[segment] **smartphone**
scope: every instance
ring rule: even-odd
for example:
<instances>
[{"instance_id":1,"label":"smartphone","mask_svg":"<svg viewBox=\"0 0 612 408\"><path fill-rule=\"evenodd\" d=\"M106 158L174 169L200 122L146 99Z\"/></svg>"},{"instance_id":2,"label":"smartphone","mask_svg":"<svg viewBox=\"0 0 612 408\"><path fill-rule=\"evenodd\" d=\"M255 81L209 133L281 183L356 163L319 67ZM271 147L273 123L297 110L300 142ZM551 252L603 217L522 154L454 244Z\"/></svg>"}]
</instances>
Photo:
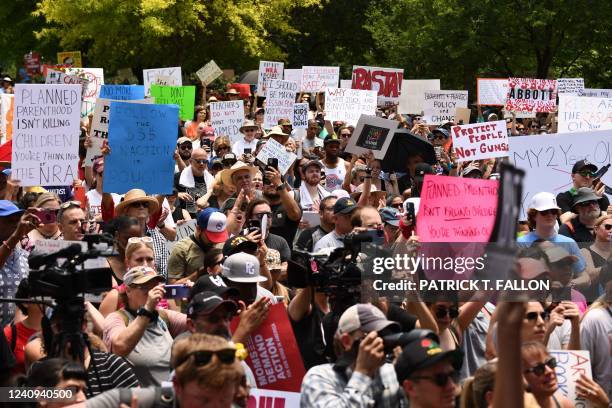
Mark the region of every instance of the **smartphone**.
<instances>
[{"instance_id":1,"label":"smartphone","mask_svg":"<svg viewBox=\"0 0 612 408\"><path fill-rule=\"evenodd\" d=\"M274 169L278 170L278 158L268 158L267 166L273 167Z\"/></svg>"},{"instance_id":2,"label":"smartphone","mask_svg":"<svg viewBox=\"0 0 612 408\"><path fill-rule=\"evenodd\" d=\"M252 148L244 148L244 154L247 155L251 154L252 152Z\"/></svg>"},{"instance_id":3,"label":"smartphone","mask_svg":"<svg viewBox=\"0 0 612 408\"><path fill-rule=\"evenodd\" d=\"M415 208L414 203L410 202L408 202L406 207L407 217L414 222L413 223L414 225L415 219Z\"/></svg>"},{"instance_id":4,"label":"smartphone","mask_svg":"<svg viewBox=\"0 0 612 408\"><path fill-rule=\"evenodd\" d=\"M612 164L607 164L599 169L593 176L593 180L592 184L594 188L601 180L601 176L602 177L606 174L609 169L611 165Z\"/></svg>"},{"instance_id":5,"label":"smartphone","mask_svg":"<svg viewBox=\"0 0 612 408\"><path fill-rule=\"evenodd\" d=\"M180 299L189 297L190 289L187 285L179 284L174 285L164 285L165 293L164 298L169 299Z\"/></svg>"},{"instance_id":6,"label":"smartphone","mask_svg":"<svg viewBox=\"0 0 612 408\"><path fill-rule=\"evenodd\" d=\"M261 221L257 219L252 219L254 220L249 220L247 224L247 228L256 228L261 229Z\"/></svg>"},{"instance_id":7,"label":"smartphone","mask_svg":"<svg viewBox=\"0 0 612 408\"><path fill-rule=\"evenodd\" d=\"M33 214L35 215L40 219L42 224L49 224L56 223L57 221L57 210L45 209L39 209Z\"/></svg>"}]
</instances>

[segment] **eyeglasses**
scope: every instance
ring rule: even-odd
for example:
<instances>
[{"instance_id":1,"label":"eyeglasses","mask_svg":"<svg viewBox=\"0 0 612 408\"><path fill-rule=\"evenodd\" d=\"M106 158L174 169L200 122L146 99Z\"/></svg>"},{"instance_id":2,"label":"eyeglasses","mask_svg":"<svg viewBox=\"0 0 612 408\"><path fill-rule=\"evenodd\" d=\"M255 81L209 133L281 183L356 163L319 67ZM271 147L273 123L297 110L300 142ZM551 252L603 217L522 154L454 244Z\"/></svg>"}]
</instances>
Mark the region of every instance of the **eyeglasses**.
<instances>
[{"instance_id":1,"label":"eyeglasses","mask_svg":"<svg viewBox=\"0 0 612 408\"><path fill-rule=\"evenodd\" d=\"M529 373L533 373L534 375L539 376L543 375L545 372L547 367L554 370L557 364L556 359L552 357L546 361L535 366L524 371L525 374Z\"/></svg>"},{"instance_id":2,"label":"eyeglasses","mask_svg":"<svg viewBox=\"0 0 612 408\"><path fill-rule=\"evenodd\" d=\"M588 171L580 171L577 173L583 177L590 178L594 177L594 173L590 171L586 170Z\"/></svg>"},{"instance_id":3,"label":"eyeglasses","mask_svg":"<svg viewBox=\"0 0 612 408\"><path fill-rule=\"evenodd\" d=\"M208 164L208 160L204 159L190 159L194 162L201 165L205 165Z\"/></svg>"},{"instance_id":4,"label":"eyeglasses","mask_svg":"<svg viewBox=\"0 0 612 408\"><path fill-rule=\"evenodd\" d=\"M546 321L549 317L549 313L545 311L543 312L530 312L526 313L525 318L529 321L537 321L538 317L538 316L542 318L542 320Z\"/></svg>"},{"instance_id":5,"label":"eyeglasses","mask_svg":"<svg viewBox=\"0 0 612 408\"><path fill-rule=\"evenodd\" d=\"M188 150L192 149L192 145L190 144L184 144L179 146L181 150Z\"/></svg>"},{"instance_id":6,"label":"eyeglasses","mask_svg":"<svg viewBox=\"0 0 612 408\"><path fill-rule=\"evenodd\" d=\"M449 378L453 383L457 383L458 377L458 373L455 371L447 373L441 373L435 374L431 376L422 376L412 377L413 380L417 380L424 379L432 381L436 385L440 387L444 387L448 384Z\"/></svg>"},{"instance_id":7,"label":"eyeglasses","mask_svg":"<svg viewBox=\"0 0 612 408\"><path fill-rule=\"evenodd\" d=\"M61 210L65 210L72 207L76 207L80 208L81 206L81 202L79 201L68 201L61 204L60 207Z\"/></svg>"},{"instance_id":8,"label":"eyeglasses","mask_svg":"<svg viewBox=\"0 0 612 408\"><path fill-rule=\"evenodd\" d=\"M457 307L452 307L448 309L443 307L438 307L435 313L436 318L441 319L449 315L451 319L457 318L459 315L459 311Z\"/></svg>"},{"instance_id":9,"label":"eyeglasses","mask_svg":"<svg viewBox=\"0 0 612 408\"><path fill-rule=\"evenodd\" d=\"M248 128L244 129L244 132L254 132L257 130L254 128Z\"/></svg>"},{"instance_id":10,"label":"eyeglasses","mask_svg":"<svg viewBox=\"0 0 612 408\"><path fill-rule=\"evenodd\" d=\"M436 140L442 140L446 139L445 136L441 135L435 135L433 139Z\"/></svg>"},{"instance_id":11,"label":"eyeglasses","mask_svg":"<svg viewBox=\"0 0 612 408\"><path fill-rule=\"evenodd\" d=\"M340 136L343 138L350 138L352 134L350 133L342 133Z\"/></svg>"},{"instance_id":12,"label":"eyeglasses","mask_svg":"<svg viewBox=\"0 0 612 408\"><path fill-rule=\"evenodd\" d=\"M271 212L270 212L265 212L261 213L253 214L253 218L261 220L265 214L266 216L267 214L268 218L271 218L272 214Z\"/></svg>"},{"instance_id":13,"label":"eyeglasses","mask_svg":"<svg viewBox=\"0 0 612 408\"><path fill-rule=\"evenodd\" d=\"M153 242L153 241L151 237L146 236L144 237L130 237L127 242L128 246L130 244L134 244L143 243L147 245L151 244L152 246Z\"/></svg>"},{"instance_id":14,"label":"eyeglasses","mask_svg":"<svg viewBox=\"0 0 612 408\"><path fill-rule=\"evenodd\" d=\"M148 203L143 201L137 201L135 202L130 204L129 207L140 208L148 208Z\"/></svg>"},{"instance_id":15,"label":"eyeglasses","mask_svg":"<svg viewBox=\"0 0 612 408\"><path fill-rule=\"evenodd\" d=\"M578 206L583 207L594 206L598 205L598 202L594 200L590 200L588 201L582 202L577 204Z\"/></svg>"},{"instance_id":16,"label":"eyeglasses","mask_svg":"<svg viewBox=\"0 0 612 408\"><path fill-rule=\"evenodd\" d=\"M549 209L547 210L539 211L537 212L543 216L554 215L558 215L558 210L554 209Z\"/></svg>"},{"instance_id":17,"label":"eyeglasses","mask_svg":"<svg viewBox=\"0 0 612 408\"><path fill-rule=\"evenodd\" d=\"M524 130L525 128L522 126L515 128L520 131Z\"/></svg>"},{"instance_id":18,"label":"eyeglasses","mask_svg":"<svg viewBox=\"0 0 612 408\"><path fill-rule=\"evenodd\" d=\"M235 361L236 355L236 349L224 349L222 350L214 351L210 351L204 350L192 352L188 354L176 363L175 368L176 368L185 363L189 359L193 356L194 358L194 362L196 366L203 366L208 365L211 361L213 355L216 355L220 362L224 364L231 364Z\"/></svg>"},{"instance_id":19,"label":"eyeglasses","mask_svg":"<svg viewBox=\"0 0 612 408\"><path fill-rule=\"evenodd\" d=\"M215 150L217 151L224 150L228 150L231 148L228 146L217 146Z\"/></svg>"}]
</instances>

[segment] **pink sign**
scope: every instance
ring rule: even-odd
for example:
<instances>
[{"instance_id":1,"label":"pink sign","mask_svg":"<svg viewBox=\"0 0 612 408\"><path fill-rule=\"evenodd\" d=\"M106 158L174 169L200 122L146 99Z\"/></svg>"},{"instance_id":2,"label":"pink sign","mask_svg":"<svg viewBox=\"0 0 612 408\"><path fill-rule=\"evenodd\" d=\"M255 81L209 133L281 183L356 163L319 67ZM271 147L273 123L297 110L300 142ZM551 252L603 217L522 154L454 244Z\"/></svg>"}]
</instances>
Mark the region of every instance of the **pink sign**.
<instances>
[{"instance_id":1,"label":"pink sign","mask_svg":"<svg viewBox=\"0 0 612 408\"><path fill-rule=\"evenodd\" d=\"M508 83L508 91L505 109L508 111L525 112L552 112L556 109L557 80L520 78L509 78Z\"/></svg>"},{"instance_id":2,"label":"pink sign","mask_svg":"<svg viewBox=\"0 0 612 408\"><path fill-rule=\"evenodd\" d=\"M456 177L425 175L420 200L420 205L417 220L417 234L422 242L488 242L494 224L497 207L498 181Z\"/></svg>"}]
</instances>

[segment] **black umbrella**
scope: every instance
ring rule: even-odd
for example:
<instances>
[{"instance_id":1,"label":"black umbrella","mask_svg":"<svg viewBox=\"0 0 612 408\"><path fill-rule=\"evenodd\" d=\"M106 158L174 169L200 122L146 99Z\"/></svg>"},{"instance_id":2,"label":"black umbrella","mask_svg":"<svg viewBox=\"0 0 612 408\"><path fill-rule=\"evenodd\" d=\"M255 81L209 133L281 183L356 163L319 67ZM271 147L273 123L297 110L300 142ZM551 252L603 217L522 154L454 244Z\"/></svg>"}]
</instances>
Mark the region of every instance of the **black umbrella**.
<instances>
[{"instance_id":1,"label":"black umbrella","mask_svg":"<svg viewBox=\"0 0 612 408\"><path fill-rule=\"evenodd\" d=\"M245 72L241 75L237 83L241 83L253 85L257 85L259 72L258 70L253 70Z\"/></svg>"},{"instance_id":2,"label":"black umbrella","mask_svg":"<svg viewBox=\"0 0 612 408\"><path fill-rule=\"evenodd\" d=\"M411 154L418 153L426 163L434 165L437 162L434 148L430 142L421 138L411 133L406 129L398 129L395 132L386 154L383 160L381 160L382 170L386 172L406 172L407 157Z\"/></svg>"}]
</instances>

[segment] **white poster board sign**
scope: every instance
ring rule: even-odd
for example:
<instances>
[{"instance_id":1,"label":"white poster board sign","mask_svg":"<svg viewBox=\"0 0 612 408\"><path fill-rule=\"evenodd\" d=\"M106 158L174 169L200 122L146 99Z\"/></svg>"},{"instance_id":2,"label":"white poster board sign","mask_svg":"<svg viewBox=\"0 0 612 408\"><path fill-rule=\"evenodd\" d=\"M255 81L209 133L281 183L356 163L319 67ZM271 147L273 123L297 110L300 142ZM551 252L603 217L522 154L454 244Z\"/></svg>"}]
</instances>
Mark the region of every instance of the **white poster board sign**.
<instances>
[{"instance_id":1,"label":"white poster board sign","mask_svg":"<svg viewBox=\"0 0 612 408\"><path fill-rule=\"evenodd\" d=\"M557 81L557 94L566 94L579 95L583 93L584 89L584 78L558 78Z\"/></svg>"},{"instance_id":2,"label":"white poster board sign","mask_svg":"<svg viewBox=\"0 0 612 408\"><path fill-rule=\"evenodd\" d=\"M506 122L502 121L486 122L452 126L450 131L453 143L453 146L458 162L477 160L508 156L509 149Z\"/></svg>"},{"instance_id":3,"label":"white poster board sign","mask_svg":"<svg viewBox=\"0 0 612 408\"><path fill-rule=\"evenodd\" d=\"M580 95L580 96L593 97L608 98L612 98L612 89L599 89L585 88Z\"/></svg>"},{"instance_id":4,"label":"white poster board sign","mask_svg":"<svg viewBox=\"0 0 612 408\"><path fill-rule=\"evenodd\" d=\"M422 114L424 107L425 98L424 93L427 91L431 91L440 90L440 79L424 79L422 80L403 80L401 94L399 98L399 102L398 113L405 114Z\"/></svg>"},{"instance_id":5,"label":"white poster board sign","mask_svg":"<svg viewBox=\"0 0 612 408\"><path fill-rule=\"evenodd\" d=\"M274 79L267 82L266 103L264 119L264 128L269 129L277 125L280 119L287 119L291 120L293 118L295 97L297 90L297 84L294 82L286 81L278 79Z\"/></svg>"},{"instance_id":6,"label":"white poster board sign","mask_svg":"<svg viewBox=\"0 0 612 408\"><path fill-rule=\"evenodd\" d=\"M309 108L308 103L294 103L294 112L292 124L294 129L304 128L304 129L308 127L308 118Z\"/></svg>"},{"instance_id":7,"label":"white poster board sign","mask_svg":"<svg viewBox=\"0 0 612 408\"><path fill-rule=\"evenodd\" d=\"M597 130L612 129L612 98L587 97L565 94L559 96L558 129L559 133Z\"/></svg>"},{"instance_id":8,"label":"white poster board sign","mask_svg":"<svg viewBox=\"0 0 612 408\"><path fill-rule=\"evenodd\" d=\"M575 407L592 407L593 405L587 400L580 397L576 394L576 381L583 375L588 378L592 379L592 370L589 350L549 350L550 356L555 358L557 363L555 371L557 377L558 391L572 402Z\"/></svg>"},{"instance_id":9,"label":"white poster board sign","mask_svg":"<svg viewBox=\"0 0 612 408\"><path fill-rule=\"evenodd\" d=\"M477 104L487 106L503 106L505 105L508 92L508 78L477 78Z\"/></svg>"},{"instance_id":10,"label":"white poster board sign","mask_svg":"<svg viewBox=\"0 0 612 408\"><path fill-rule=\"evenodd\" d=\"M302 77L300 90L304 92L309 92L316 93L324 91L325 88L335 88L338 86L339 76L339 67L323 66L302 66Z\"/></svg>"},{"instance_id":11,"label":"white poster board sign","mask_svg":"<svg viewBox=\"0 0 612 408\"><path fill-rule=\"evenodd\" d=\"M302 69L284 69L284 80L287 81L296 82L298 90L301 90L302 73Z\"/></svg>"},{"instance_id":12,"label":"white poster board sign","mask_svg":"<svg viewBox=\"0 0 612 408\"><path fill-rule=\"evenodd\" d=\"M454 123L455 121L456 108L467 108L468 100L468 91L439 90L441 91L426 91L424 94L424 114L423 119L429 124L435 124L439 125L449 121Z\"/></svg>"},{"instance_id":13,"label":"white poster board sign","mask_svg":"<svg viewBox=\"0 0 612 408\"><path fill-rule=\"evenodd\" d=\"M195 232L196 227L197 223L197 220L191 219L182 224L176 226L176 237L174 241L166 240L165 245L169 257L175 245L181 240L188 237Z\"/></svg>"},{"instance_id":14,"label":"white poster board sign","mask_svg":"<svg viewBox=\"0 0 612 408\"><path fill-rule=\"evenodd\" d=\"M375 115L377 103L377 96L376 91L359 90L355 89L333 88L326 88L325 93L325 104L326 120L332 121L341 121L345 122L349 125L354 125L358 122L361 115Z\"/></svg>"},{"instance_id":15,"label":"white poster board sign","mask_svg":"<svg viewBox=\"0 0 612 408\"><path fill-rule=\"evenodd\" d=\"M164 83L158 83L159 85L174 86L182 86L182 76L181 67L170 67L166 68L144 69L143 72L143 80L144 84L145 96L150 96L150 87L152 84L156 84L158 77L162 77ZM170 81L163 79L163 77L169 77Z\"/></svg>"},{"instance_id":16,"label":"white poster board sign","mask_svg":"<svg viewBox=\"0 0 612 408\"><path fill-rule=\"evenodd\" d=\"M281 62L264 61L260 61L258 75L257 91L258 95L262 96L266 94L267 86L267 82L271 80L276 79L281 80L283 77L283 70L284 64Z\"/></svg>"},{"instance_id":17,"label":"white poster board sign","mask_svg":"<svg viewBox=\"0 0 612 408\"><path fill-rule=\"evenodd\" d=\"M88 82L86 90L83 96L81 111L81 118L84 118L94 111L95 102L100 93L101 86L104 84L104 72L102 68L66 68L66 74L73 75L86 79Z\"/></svg>"},{"instance_id":18,"label":"white poster board sign","mask_svg":"<svg viewBox=\"0 0 612 408\"><path fill-rule=\"evenodd\" d=\"M196 72L196 76L199 78L202 83L206 85L211 83L218 77L224 73L215 62L216 61L212 60Z\"/></svg>"},{"instance_id":19,"label":"white poster board sign","mask_svg":"<svg viewBox=\"0 0 612 408\"><path fill-rule=\"evenodd\" d=\"M226 135L230 137L232 144L239 140L241 137L240 128L244 121L244 100L237 100L235 101L214 102L210 103L210 109L211 125L215 130L215 135Z\"/></svg>"},{"instance_id":20,"label":"white poster board sign","mask_svg":"<svg viewBox=\"0 0 612 408\"><path fill-rule=\"evenodd\" d=\"M346 151L357 155L365 154L368 150L372 150L373 154L376 159L382 160L386 154L398 125L398 121L385 119L373 116L362 115L359 120L352 135L347 144Z\"/></svg>"},{"instance_id":21,"label":"white poster board sign","mask_svg":"<svg viewBox=\"0 0 612 408\"><path fill-rule=\"evenodd\" d=\"M352 84L352 80L342 80L344 79L340 80L340 88L347 89L351 89Z\"/></svg>"},{"instance_id":22,"label":"white poster board sign","mask_svg":"<svg viewBox=\"0 0 612 408\"><path fill-rule=\"evenodd\" d=\"M256 157L260 161L265 164L267 164L269 158L278 158L278 168L282 175L285 175L297 157L296 154L286 151L285 147L273 139L269 139L266 143L261 149L259 153Z\"/></svg>"}]
</instances>

